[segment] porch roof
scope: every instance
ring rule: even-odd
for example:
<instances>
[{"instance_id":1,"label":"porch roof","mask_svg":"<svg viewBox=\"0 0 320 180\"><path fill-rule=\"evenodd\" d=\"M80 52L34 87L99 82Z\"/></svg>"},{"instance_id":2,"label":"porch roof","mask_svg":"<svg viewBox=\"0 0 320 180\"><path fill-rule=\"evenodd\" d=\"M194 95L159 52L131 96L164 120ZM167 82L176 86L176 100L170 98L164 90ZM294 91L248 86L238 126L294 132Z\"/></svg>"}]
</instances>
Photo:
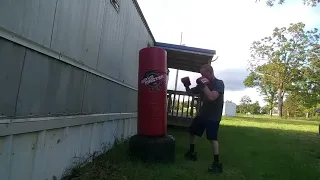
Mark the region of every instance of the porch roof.
<instances>
[{"instance_id":1,"label":"porch roof","mask_svg":"<svg viewBox=\"0 0 320 180\"><path fill-rule=\"evenodd\" d=\"M167 52L167 66L168 68L172 68L182 70L193 72L199 72L200 67L205 64L210 64L214 55L217 54L215 50L204 49L179 45L170 44L158 42L156 42L154 46L159 47L165 49Z\"/></svg>"}]
</instances>

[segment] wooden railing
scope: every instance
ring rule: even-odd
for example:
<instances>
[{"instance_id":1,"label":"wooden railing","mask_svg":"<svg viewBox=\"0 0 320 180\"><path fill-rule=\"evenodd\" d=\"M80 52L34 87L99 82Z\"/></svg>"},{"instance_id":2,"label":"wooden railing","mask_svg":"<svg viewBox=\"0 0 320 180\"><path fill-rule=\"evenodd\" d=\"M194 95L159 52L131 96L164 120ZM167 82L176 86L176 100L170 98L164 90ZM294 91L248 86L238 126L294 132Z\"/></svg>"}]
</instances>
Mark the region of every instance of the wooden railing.
<instances>
[{"instance_id":1,"label":"wooden railing","mask_svg":"<svg viewBox=\"0 0 320 180\"><path fill-rule=\"evenodd\" d=\"M168 104L167 109L168 116L182 117L187 118L193 118L196 114L197 113L201 103L199 96L188 96L186 92L180 91L167 90L167 100Z\"/></svg>"}]
</instances>

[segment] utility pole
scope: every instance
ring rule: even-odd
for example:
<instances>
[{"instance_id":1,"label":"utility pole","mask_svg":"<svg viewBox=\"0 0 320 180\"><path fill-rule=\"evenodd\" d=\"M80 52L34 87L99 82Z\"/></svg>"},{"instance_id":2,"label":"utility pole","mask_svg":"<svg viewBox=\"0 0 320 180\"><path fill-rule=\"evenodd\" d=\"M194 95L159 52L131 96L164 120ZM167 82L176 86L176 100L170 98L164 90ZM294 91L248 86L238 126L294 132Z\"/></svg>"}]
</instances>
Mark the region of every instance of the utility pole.
<instances>
[{"instance_id":1,"label":"utility pole","mask_svg":"<svg viewBox=\"0 0 320 180\"><path fill-rule=\"evenodd\" d=\"M178 78L178 74L179 70L177 68L176 72L175 85L175 89L173 90L177 91L177 86ZM181 32L180 43L180 45L182 45L183 33L184 32Z\"/></svg>"}]
</instances>

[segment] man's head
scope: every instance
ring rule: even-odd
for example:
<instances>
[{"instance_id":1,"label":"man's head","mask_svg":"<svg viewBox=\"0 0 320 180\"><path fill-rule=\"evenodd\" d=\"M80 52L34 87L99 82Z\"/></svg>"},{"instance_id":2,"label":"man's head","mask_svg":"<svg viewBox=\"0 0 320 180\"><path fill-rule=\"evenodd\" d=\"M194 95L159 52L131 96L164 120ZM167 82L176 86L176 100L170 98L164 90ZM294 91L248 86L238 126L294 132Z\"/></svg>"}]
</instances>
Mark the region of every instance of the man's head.
<instances>
[{"instance_id":1,"label":"man's head","mask_svg":"<svg viewBox=\"0 0 320 180\"><path fill-rule=\"evenodd\" d=\"M203 77L204 77L211 81L214 80L215 76L214 77L214 72L212 66L209 64L204 64L206 65L202 65L200 69L200 73L202 76Z\"/></svg>"}]
</instances>

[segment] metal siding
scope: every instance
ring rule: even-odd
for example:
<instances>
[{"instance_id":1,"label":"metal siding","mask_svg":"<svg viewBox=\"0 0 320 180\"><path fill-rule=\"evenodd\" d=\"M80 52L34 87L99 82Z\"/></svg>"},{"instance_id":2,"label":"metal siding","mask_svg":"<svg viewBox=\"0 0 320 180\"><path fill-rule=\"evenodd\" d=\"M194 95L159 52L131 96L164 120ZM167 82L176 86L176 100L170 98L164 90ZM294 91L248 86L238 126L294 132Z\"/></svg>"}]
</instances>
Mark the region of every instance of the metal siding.
<instances>
[{"instance_id":1,"label":"metal siding","mask_svg":"<svg viewBox=\"0 0 320 180\"><path fill-rule=\"evenodd\" d=\"M137 112L137 99L138 93L135 91L131 90L128 92L127 101L127 111L130 112Z\"/></svg>"},{"instance_id":2,"label":"metal siding","mask_svg":"<svg viewBox=\"0 0 320 180\"><path fill-rule=\"evenodd\" d=\"M96 0L72 1L58 0L57 6L57 10L54 24L53 33L51 48L61 53L77 60L93 68L96 68L100 40L104 13L105 7L105 0Z\"/></svg>"},{"instance_id":3,"label":"metal siding","mask_svg":"<svg viewBox=\"0 0 320 180\"><path fill-rule=\"evenodd\" d=\"M102 147L101 143L101 139L103 134L103 123L94 123L92 128L92 132L93 132L95 133L92 133L91 142L90 152L91 154L95 153L101 149Z\"/></svg>"},{"instance_id":4,"label":"metal siding","mask_svg":"<svg viewBox=\"0 0 320 180\"><path fill-rule=\"evenodd\" d=\"M36 42L47 47L51 46L50 45L51 37L53 22L57 0L0 0L0 26L1 26L24 37Z\"/></svg>"},{"instance_id":5,"label":"metal siding","mask_svg":"<svg viewBox=\"0 0 320 180\"><path fill-rule=\"evenodd\" d=\"M127 100L129 89L114 83L113 83L109 85L111 86L110 87L108 91L108 95L109 99L108 101L110 104L110 112L115 113L123 112L127 112L127 110L128 98Z\"/></svg>"},{"instance_id":6,"label":"metal siding","mask_svg":"<svg viewBox=\"0 0 320 180\"><path fill-rule=\"evenodd\" d=\"M121 65L123 49L124 40L126 24L127 10L127 1L123 0L120 3L120 10L121 11L117 12L111 3L107 0L105 16L103 24L103 30L100 45L97 69L102 72L114 78L119 79L119 73L121 70Z\"/></svg>"},{"instance_id":7,"label":"metal siding","mask_svg":"<svg viewBox=\"0 0 320 180\"><path fill-rule=\"evenodd\" d=\"M140 16L139 16L137 11L134 6L132 0L127 2L131 4L128 8L128 16L126 28L126 32L124 42L123 52L122 65L120 79L129 84L135 87L137 87L137 83L135 80L135 76L138 76L138 70L136 64L138 58L137 47L138 41L139 36L137 35L139 32L139 23Z\"/></svg>"},{"instance_id":8,"label":"metal siding","mask_svg":"<svg viewBox=\"0 0 320 180\"><path fill-rule=\"evenodd\" d=\"M86 159L87 158L90 151L91 141L91 136L93 132L92 131L92 124L88 124L86 125L82 125L81 128L81 135L80 135L78 140L77 141L80 139L81 141L81 148L80 157L84 157L84 159L82 159L82 161Z\"/></svg>"},{"instance_id":9,"label":"metal siding","mask_svg":"<svg viewBox=\"0 0 320 180\"><path fill-rule=\"evenodd\" d=\"M110 89L111 84L116 84L104 79L90 73L88 73L87 76L84 95L83 102L82 113L85 114L105 113L110 112L111 101L109 99L109 94L108 92Z\"/></svg>"},{"instance_id":10,"label":"metal siding","mask_svg":"<svg viewBox=\"0 0 320 180\"><path fill-rule=\"evenodd\" d=\"M0 86L1 84L0 93L1 98L0 105L0 116L14 116L15 109L17 97L23 65L25 53L26 49L25 48L0 38Z\"/></svg>"},{"instance_id":11,"label":"metal siding","mask_svg":"<svg viewBox=\"0 0 320 180\"><path fill-rule=\"evenodd\" d=\"M111 148L114 143L115 143L116 139L116 134L117 130L116 125L117 125L117 121L116 120L114 121L109 121L107 122L108 126L106 127L109 127L108 135L108 139L109 147Z\"/></svg>"},{"instance_id":12,"label":"metal siding","mask_svg":"<svg viewBox=\"0 0 320 180\"><path fill-rule=\"evenodd\" d=\"M12 149L13 135L8 136L0 137L0 168L1 180L11 180L10 177L10 168L12 152Z\"/></svg>"},{"instance_id":13,"label":"metal siding","mask_svg":"<svg viewBox=\"0 0 320 180\"><path fill-rule=\"evenodd\" d=\"M57 129L47 130L37 132L20 134L0 137L0 168L1 180L18 180L22 179L26 180L39 179L51 179L55 176L58 180L64 172L73 166L88 160L87 158L95 152L98 155L106 150L110 149L116 140L127 139L136 133L136 117L128 118L122 115L117 115L114 120L98 123L67 127Z\"/></svg>"},{"instance_id":14,"label":"metal siding","mask_svg":"<svg viewBox=\"0 0 320 180\"><path fill-rule=\"evenodd\" d=\"M45 177L46 168L46 164L47 158L43 158L46 157L46 132L48 131L42 131L38 133L37 142L34 158L33 163L32 179L38 180L36 179L42 179L42 177Z\"/></svg>"},{"instance_id":15,"label":"metal siding","mask_svg":"<svg viewBox=\"0 0 320 180\"><path fill-rule=\"evenodd\" d=\"M36 149L37 141L37 133L27 133L29 134L25 134L15 135L13 139L11 152L11 156L10 161L11 159L10 168L10 179L16 180L21 179L31 179L33 166L32 166ZM21 162L26 162L30 165L26 166L26 164Z\"/></svg>"},{"instance_id":16,"label":"metal siding","mask_svg":"<svg viewBox=\"0 0 320 180\"><path fill-rule=\"evenodd\" d=\"M60 129L56 129L47 131L46 133L45 142L46 142L45 147L45 164L44 166L46 167L45 174L45 178L52 179L53 175L54 176L58 177L67 167L66 166L65 161L67 158L66 154L67 156L66 150L70 145L66 143L67 134L66 132L66 128L62 128Z\"/></svg>"},{"instance_id":17,"label":"metal siding","mask_svg":"<svg viewBox=\"0 0 320 180\"><path fill-rule=\"evenodd\" d=\"M124 127L123 129L124 124L124 120L122 119L118 120L117 119L116 134L116 139L120 141L123 139L123 131Z\"/></svg>"},{"instance_id":18,"label":"metal siding","mask_svg":"<svg viewBox=\"0 0 320 180\"><path fill-rule=\"evenodd\" d=\"M52 59L33 51L27 50L21 81L20 89L18 97L17 112L17 116L41 116L46 115L69 114L80 114L81 110L85 77L85 72L66 64Z\"/></svg>"},{"instance_id":19,"label":"metal siding","mask_svg":"<svg viewBox=\"0 0 320 180\"><path fill-rule=\"evenodd\" d=\"M112 77L136 87L138 82L138 58L139 50L147 46L148 42L153 45L152 39L131 1L121 0L119 13L116 12L110 1L100 0L72 1L50 0L1 0L0 5L0 26L10 30L27 38L73 58ZM0 58L7 57L4 61L0 61L0 84L6 84L6 90L1 89L1 95L8 99L0 102L0 115L11 116L16 108L16 116L42 116L63 114L64 115L84 113L137 112L137 92L128 88L101 78L31 50L5 42L0 40ZM126 139L137 133L137 117L128 118L120 114L113 120L103 122L73 126L49 130L45 130L29 133L0 137L0 168L1 180L8 180L23 179L27 180L60 178L65 171L78 163L83 161L94 152L99 152L109 149L116 140ZM12 106L17 102L17 107ZM21 84L19 89L20 77Z\"/></svg>"}]
</instances>

